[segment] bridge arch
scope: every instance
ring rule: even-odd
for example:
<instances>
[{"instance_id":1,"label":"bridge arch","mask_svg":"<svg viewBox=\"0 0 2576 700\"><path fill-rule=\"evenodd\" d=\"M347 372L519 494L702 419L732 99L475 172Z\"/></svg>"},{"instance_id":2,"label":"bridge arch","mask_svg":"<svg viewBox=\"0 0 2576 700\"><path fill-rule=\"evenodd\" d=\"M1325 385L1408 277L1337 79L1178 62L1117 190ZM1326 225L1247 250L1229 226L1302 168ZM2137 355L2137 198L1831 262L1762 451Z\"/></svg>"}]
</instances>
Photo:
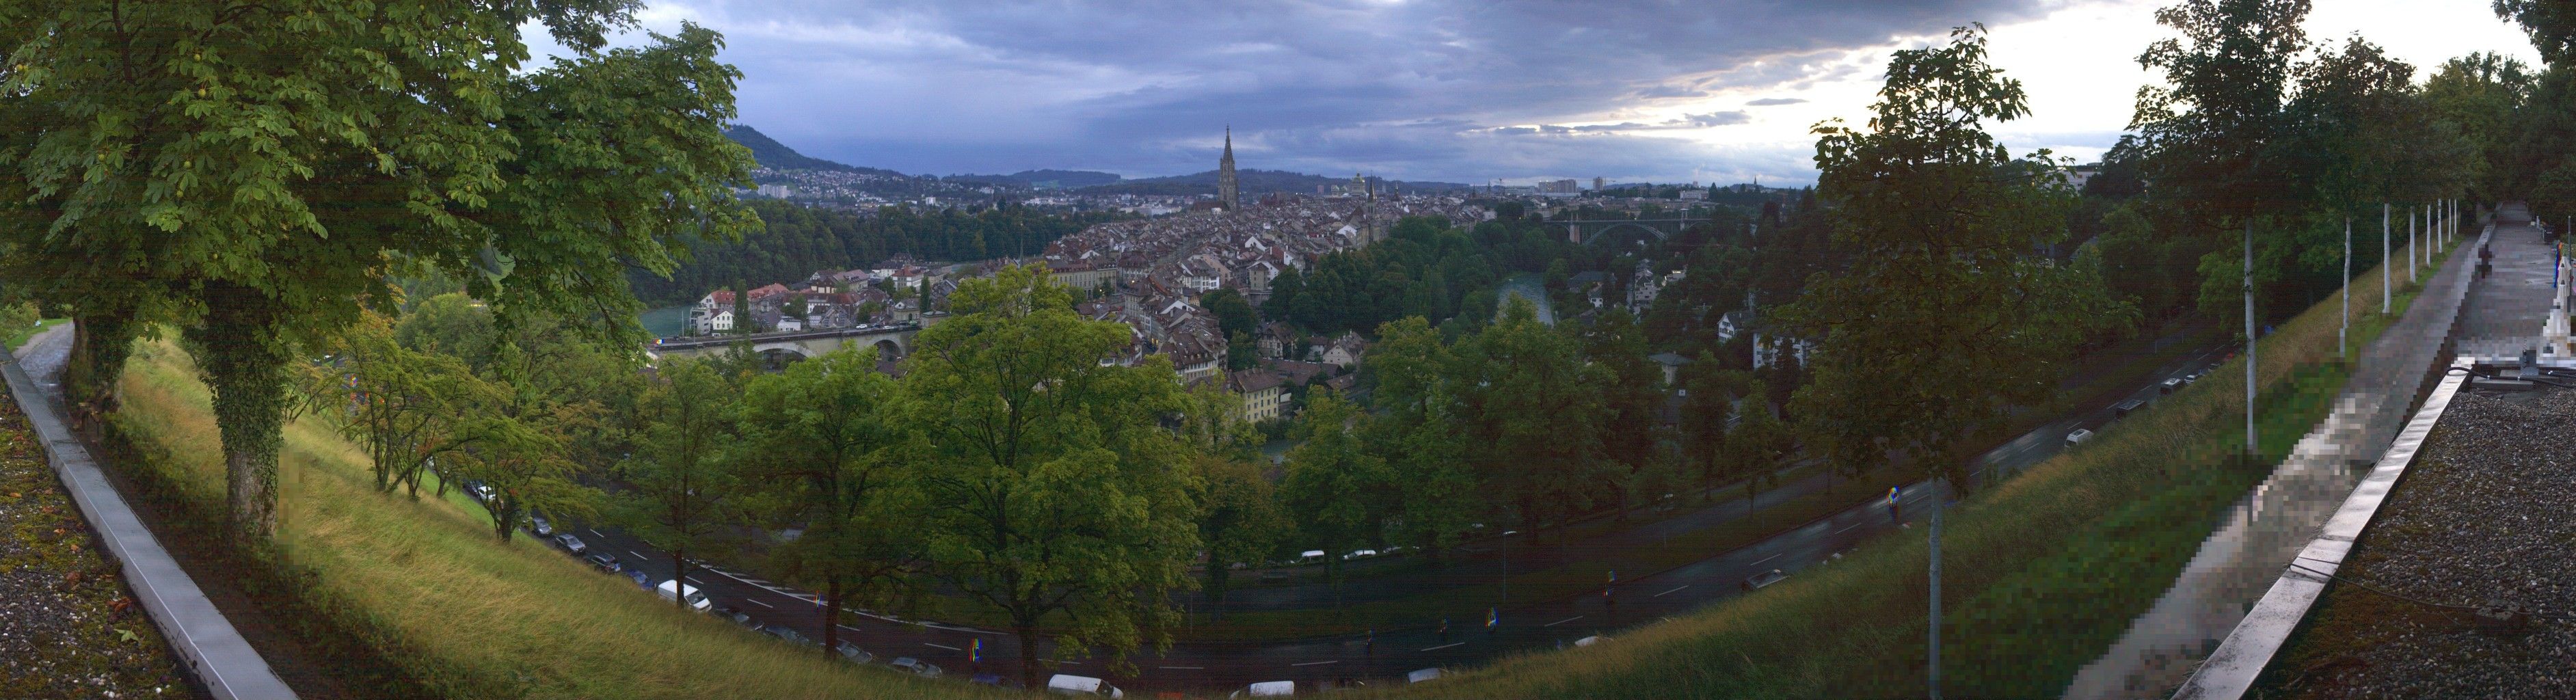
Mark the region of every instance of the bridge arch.
<instances>
[{"instance_id":1,"label":"bridge arch","mask_svg":"<svg viewBox=\"0 0 2576 700\"><path fill-rule=\"evenodd\" d=\"M1658 240L1668 240L1672 235L1660 225L1628 221L1622 221L1598 228L1584 240L1584 245L1596 245L1605 240L1611 239L1613 233L1625 230L1638 231L1651 235Z\"/></svg>"},{"instance_id":2,"label":"bridge arch","mask_svg":"<svg viewBox=\"0 0 2576 700\"><path fill-rule=\"evenodd\" d=\"M873 343L873 347L877 350L879 359L885 361L901 360L905 354L904 348L893 338L880 338Z\"/></svg>"}]
</instances>

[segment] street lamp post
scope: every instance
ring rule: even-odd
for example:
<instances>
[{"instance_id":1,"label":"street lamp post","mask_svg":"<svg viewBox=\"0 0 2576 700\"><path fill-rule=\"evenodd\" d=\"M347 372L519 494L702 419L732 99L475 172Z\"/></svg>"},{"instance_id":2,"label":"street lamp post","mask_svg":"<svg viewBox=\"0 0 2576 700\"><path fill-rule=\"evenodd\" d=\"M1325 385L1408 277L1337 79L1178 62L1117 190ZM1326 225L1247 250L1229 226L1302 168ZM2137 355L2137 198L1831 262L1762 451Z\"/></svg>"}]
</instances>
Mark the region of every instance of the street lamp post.
<instances>
[{"instance_id":1,"label":"street lamp post","mask_svg":"<svg viewBox=\"0 0 2576 700\"><path fill-rule=\"evenodd\" d=\"M2389 257L2391 228L2390 221L2390 208L2388 204L2383 202L2383 240L2381 264L2383 271L2383 302L2382 315L2388 314L2391 310L2391 289L2392 283Z\"/></svg>"},{"instance_id":2,"label":"street lamp post","mask_svg":"<svg viewBox=\"0 0 2576 700\"><path fill-rule=\"evenodd\" d=\"M2350 313L2349 295L2351 279L2351 224L2348 216L2344 226L2344 238L2345 258L2343 268L2343 280L2344 292L2340 294L2342 322L2338 335L2338 359L2348 359L2348 337Z\"/></svg>"}]
</instances>

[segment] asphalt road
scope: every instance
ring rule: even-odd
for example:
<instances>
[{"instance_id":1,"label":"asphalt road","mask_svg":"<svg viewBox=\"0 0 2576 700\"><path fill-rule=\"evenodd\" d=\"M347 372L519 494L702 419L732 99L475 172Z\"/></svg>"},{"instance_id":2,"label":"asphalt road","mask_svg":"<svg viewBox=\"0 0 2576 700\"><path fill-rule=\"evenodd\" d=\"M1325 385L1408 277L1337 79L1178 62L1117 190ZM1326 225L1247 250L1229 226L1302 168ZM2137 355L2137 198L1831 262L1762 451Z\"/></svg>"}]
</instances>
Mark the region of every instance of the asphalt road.
<instances>
[{"instance_id":1,"label":"asphalt road","mask_svg":"<svg viewBox=\"0 0 2576 700\"><path fill-rule=\"evenodd\" d=\"M1829 566L1839 554L1875 537L1910 528L1947 489L1924 481L1906 488L1893 514L1884 498L1848 509L1762 541L1671 570L1621 580L1607 590L1555 600L1522 602L1499 612L1489 628L1482 619L1454 620L1449 629L1380 630L1376 635L1261 643L1176 645L1169 653L1135 659L1139 674L1111 681L1132 693L1181 690L1224 691L1263 681L1295 680L1303 691L1323 682L1356 679L1371 683L1400 683L1409 670L1468 665L1514 651L1559 647L1596 634L1614 635L1622 628L1683 613L1742 593L1746 578L1775 568L1792 576L1814 566ZM852 611L841 621L843 634L884 661L907 655L937 664L959 679L981 669L1017 680L1017 640L1005 632ZM2225 351L2215 347L2165 365L2120 399L2041 426L1979 457L1978 479L2003 479L2065 450L2064 436L2079 427L2101 431L2117 429L2112 405L2134 398L2154 403L2162 381L2212 366ZM811 639L821 639L822 609L810 593L746 574L710 568L691 574L690 583L705 590L716 605L739 608L761 624L790 626ZM594 550L606 552L662 581L671 577L668 556L612 529L575 530ZM1107 677L1105 662L1096 659L1065 663L1058 672Z\"/></svg>"}]
</instances>

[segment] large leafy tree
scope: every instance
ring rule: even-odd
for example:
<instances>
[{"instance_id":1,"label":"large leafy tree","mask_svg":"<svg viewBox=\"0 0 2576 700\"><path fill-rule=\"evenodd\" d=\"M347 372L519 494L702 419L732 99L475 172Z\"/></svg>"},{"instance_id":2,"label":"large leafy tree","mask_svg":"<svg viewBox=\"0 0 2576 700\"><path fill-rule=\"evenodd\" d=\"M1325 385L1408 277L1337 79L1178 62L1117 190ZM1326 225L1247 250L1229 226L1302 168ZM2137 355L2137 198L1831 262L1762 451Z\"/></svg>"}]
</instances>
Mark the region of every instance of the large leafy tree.
<instances>
[{"instance_id":1,"label":"large leafy tree","mask_svg":"<svg viewBox=\"0 0 2576 700\"><path fill-rule=\"evenodd\" d=\"M2033 405L2048 399L2085 332L2126 311L2108 300L2098 280L2033 253L2060 239L2071 196L2046 152L2015 158L1984 130L1988 122L2020 118L2028 112L2022 86L1988 64L1982 27L1956 30L1947 45L1895 53L1866 131L1831 123L1818 126L1817 160L1822 197L1834 203L1834 235L1855 253L1849 270L1811 280L1806 294L1782 315L1822 345L1810 358L1811 383L1795 394L1796 415L1838 466L1875 465L1897 455L1958 482L1963 440L2001 425L2011 405Z\"/></svg>"},{"instance_id":2,"label":"large leafy tree","mask_svg":"<svg viewBox=\"0 0 2576 700\"><path fill-rule=\"evenodd\" d=\"M509 308L567 311L621 337L640 338L622 276L629 267L667 272L671 246L684 236L729 237L753 220L732 201L731 187L748 184L748 154L722 136L737 72L714 59L721 39L696 25L642 48L603 51L607 31L632 26L633 0L434 0L396 3L326 0L285 8L251 3L42 0L0 6L0 43L11 47L0 80L0 122L15 127L0 135L0 217L0 255L26 285L96 324L83 329L84 365L119 363L143 313L181 321L214 390L234 520L246 536L273 531L276 467L288 363L296 349L395 301L388 275L394 265L429 265L468 280L468 291ZM521 25L540 22L577 56L530 70ZM91 392L115 366L85 368Z\"/></svg>"},{"instance_id":3,"label":"large leafy tree","mask_svg":"<svg viewBox=\"0 0 2576 700\"><path fill-rule=\"evenodd\" d=\"M1313 393L1296 421L1295 437L1301 441L1287 453L1286 473L1277 491L1286 509L1296 517L1301 541L1324 550L1327 575L1334 588L1338 605L1343 557L1381 538L1393 499L1387 497L1393 479L1383 459L1364 450L1360 437L1366 420L1356 406L1344 400L1329 388Z\"/></svg>"},{"instance_id":4,"label":"large leafy tree","mask_svg":"<svg viewBox=\"0 0 2576 700\"><path fill-rule=\"evenodd\" d=\"M1489 503L1527 525L1536 525L1583 513L1625 486L1602 457L1608 411L1603 388L1610 383L1609 370L1585 364L1574 336L1536 321L1534 305L1517 297L1506 306L1501 320L1454 347L1460 372L1451 383L1460 395L1473 462Z\"/></svg>"},{"instance_id":5,"label":"large leafy tree","mask_svg":"<svg viewBox=\"0 0 2576 700\"><path fill-rule=\"evenodd\" d=\"M752 380L745 390L741 420L748 471L763 477L775 507L768 509L783 526L801 526L805 532L775 555L796 575L819 584L824 596L824 649L837 646L839 612L850 596L880 604L892 597L918 558L919 540L905 518L896 485L906 464L893 423L899 391L894 379L876 371L877 350L844 348Z\"/></svg>"},{"instance_id":6,"label":"large leafy tree","mask_svg":"<svg viewBox=\"0 0 2576 700\"><path fill-rule=\"evenodd\" d=\"M1169 362L1158 356L1137 367L1102 364L1129 344L1131 332L1122 324L1086 320L1072 310L1073 293L1038 268L1013 266L987 278L964 281L949 299L954 316L922 331L907 366L904 431L920 440L906 449L922 462L910 472L924 510L915 523L926 538L930 569L958 592L1003 614L1020 642L1023 681L1037 684L1041 623L1055 623L1057 656L1077 655L1099 646L1114 652L1116 666L1149 635L1167 641L1164 631L1179 618L1164 593L1190 584L1185 568L1199 548L1190 443L1161 425L1166 415L1183 413L1189 403Z\"/></svg>"},{"instance_id":7,"label":"large leafy tree","mask_svg":"<svg viewBox=\"0 0 2576 700\"><path fill-rule=\"evenodd\" d=\"M1441 333L1421 317L1410 317L1379 326L1379 341L1363 359L1362 376L1370 382L1374 415L1364 421L1362 436L1368 453L1384 461L1392 475L1395 499L1387 537L1439 550L1458 543L1484 513L1474 466L1469 463L1455 382L1459 368Z\"/></svg>"},{"instance_id":8,"label":"large leafy tree","mask_svg":"<svg viewBox=\"0 0 2576 700\"><path fill-rule=\"evenodd\" d=\"M739 392L709 363L684 358L665 361L660 368L663 380L652 385L642 399L649 424L626 468L633 488L622 494L616 518L644 542L670 553L675 581L686 581L690 551L708 547L715 534L734 520L745 504L735 497L746 492L741 461L733 454L738 444L737 421ZM673 602L686 606L685 598Z\"/></svg>"}]
</instances>

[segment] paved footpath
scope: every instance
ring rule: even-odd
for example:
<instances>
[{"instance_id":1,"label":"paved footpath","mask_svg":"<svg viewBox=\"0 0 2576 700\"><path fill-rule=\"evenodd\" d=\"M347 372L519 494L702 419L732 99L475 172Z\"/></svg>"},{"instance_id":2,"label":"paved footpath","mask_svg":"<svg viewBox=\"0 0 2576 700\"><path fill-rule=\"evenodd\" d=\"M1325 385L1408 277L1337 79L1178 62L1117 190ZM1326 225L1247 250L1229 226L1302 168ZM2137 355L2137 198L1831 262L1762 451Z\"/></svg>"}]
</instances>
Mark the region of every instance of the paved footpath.
<instances>
[{"instance_id":1,"label":"paved footpath","mask_svg":"<svg viewBox=\"0 0 2576 700\"><path fill-rule=\"evenodd\" d=\"M2501 347L2520 335L2534 337L2549 303L2546 276L2550 256L2518 205L2506 205L2488 239L2497 254L2495 276L2485 280L2474 279L2480 236L2466 232L2405 315L2364 351L2334 409L2250 495L2236 504L2163 596L2099 659L2080 670L2064 696L2071 699L2162 697L2184 682L2196 666L2230 633L2343 501L2404 425L2420 392L2431 384L2451 355L2448 341L2466 335ZM2542 273L2536 288L2523 278L2536 255Z\"/></svg>"}]
</instances>

